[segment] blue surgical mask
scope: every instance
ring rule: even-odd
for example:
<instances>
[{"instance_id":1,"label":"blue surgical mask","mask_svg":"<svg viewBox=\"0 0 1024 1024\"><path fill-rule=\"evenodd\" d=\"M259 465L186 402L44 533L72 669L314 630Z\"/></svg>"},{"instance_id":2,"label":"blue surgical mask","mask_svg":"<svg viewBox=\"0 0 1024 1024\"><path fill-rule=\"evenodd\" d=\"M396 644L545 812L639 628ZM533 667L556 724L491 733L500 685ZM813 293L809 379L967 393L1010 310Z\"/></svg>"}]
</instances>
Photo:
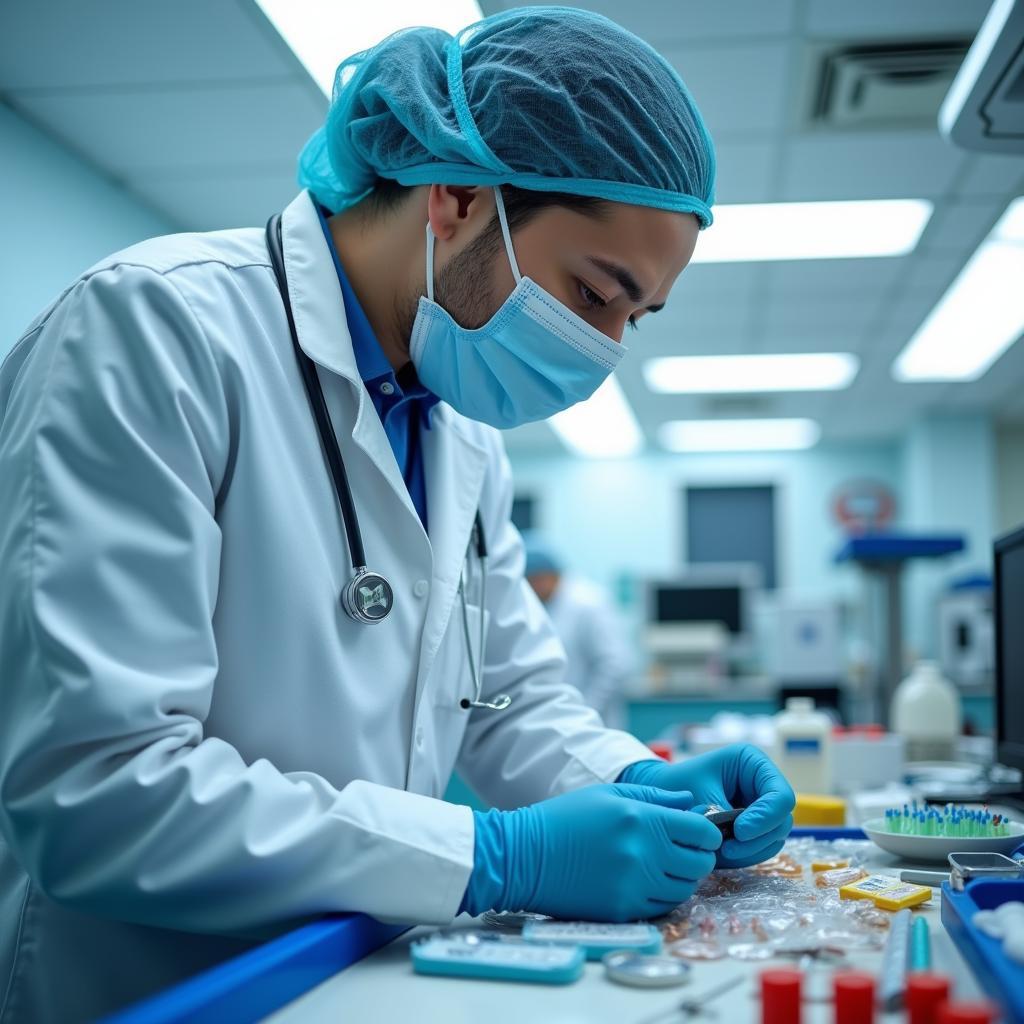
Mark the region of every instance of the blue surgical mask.
<instances>
[{"instance_id":1,"label":"blue surgical mask","mask_svg":"<svg viewBox=\"0 0 1024 1024\"><path fill-rule=\"evenodd\" d=\"M478 329L463 329L433 298L433 263L434 235L427 224L426 297L421 296L410 340L410 356L422 384L465 416L504 429L543 419L590 397L617 366L627 349L601 333L531 280L519 274L500 190L495 188L496 204L505 247L517 286L488 322Z\"/></svg>"}]
</instances>

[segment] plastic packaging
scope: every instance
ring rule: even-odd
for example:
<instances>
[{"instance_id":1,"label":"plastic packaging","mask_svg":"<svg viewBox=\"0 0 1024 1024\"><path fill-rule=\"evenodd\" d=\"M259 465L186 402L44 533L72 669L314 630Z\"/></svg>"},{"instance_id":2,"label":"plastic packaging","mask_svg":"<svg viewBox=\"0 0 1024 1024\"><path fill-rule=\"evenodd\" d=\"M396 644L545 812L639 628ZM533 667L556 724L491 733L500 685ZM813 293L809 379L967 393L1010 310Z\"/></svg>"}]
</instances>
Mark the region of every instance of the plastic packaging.
<instances>
[{"instance_id":1,"label":"plastic packaging","mask_svg":"<svg viewBox=\"0 0 1024 1024\"><path fill-rule=\"evenodd\" d=\"M872 875L839 888L840 899L857 900L869 899L878 907L887 910L894 911L918 905L931 899L932 891L930 887L901 882L895 877L884 875Z\"/></svg>"},{"instance_id":2,"label":"plastic packaging","mask_svg":"<svg viewBox=\"0 0 1024 1024\"><path fill-rule=\"evenodd\" d=\"M906 753L908 761L953 760L954 746L962 726L960 697L954 685L942 676L936 663L932 661L919 661L909 676L900 683L893 696L891 716L894 731L902 735L906 741Z\"/></svg>"},{"instance_id":3,"label":"plastic packaging","mask_svg":"<svg viewBox=\"0 0 1024 1024\"><path fill-rule=\"evenodd\" d=\"M831 762L831 744L832 720L822 712L815 711L814 701L808 698L794 697L787 700L785 710L775 716L776 736L775 760L779 768L797 793L829 793L832 785Z\"/></svg>"},{"instance_id":4,"label":"plastic packaging","mask_svg":"<svg viewBox=\"0 0 1024 1024\"><path fill-rule=\"evenodd\" d=\"M815 885L820 888L838 888L852 884L869 876L868 872L859 867L846 867L823 871L815 875Z\"/></svg>"}]
</instances>

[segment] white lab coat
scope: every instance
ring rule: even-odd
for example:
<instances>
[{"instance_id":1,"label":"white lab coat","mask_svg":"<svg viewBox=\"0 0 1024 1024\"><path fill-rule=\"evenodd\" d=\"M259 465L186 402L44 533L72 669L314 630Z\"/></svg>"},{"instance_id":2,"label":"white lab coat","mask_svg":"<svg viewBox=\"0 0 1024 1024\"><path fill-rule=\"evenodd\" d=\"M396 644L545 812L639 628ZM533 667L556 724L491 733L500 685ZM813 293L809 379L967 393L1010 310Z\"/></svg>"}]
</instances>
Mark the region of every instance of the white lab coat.
<instances>
[{"instance_id":1,"label":"white lab coat","mask_svg":"<svg viewBox=\"0 0 1024 1024\"><path fill-rule=\"evenodd\" d=\"M357 373L336 274L310 197L303 193L285 210L283 232L290 294L301 345L317 364L350 477L370 567L391 579L397 600L390 618L372 627L348 620L337 598L351 571L341 518L291 343L261 228L171 236L133 246L90 269L31 325L0 371L0 666L0 1022L82 1021L166 986L312 914L357 909L387 920L444 923L456 913L473 863L471 810L440 801L454 767L492 804L509 808L613 777L647 750L626 734L606 730L563 679L564 659L539 603L524 582L521 541L510 523L511 477L499 435L441 405L423 436L430 534L423 531L378 416ZM472 636L482 613L487 627L484 694L509 692L515 700L507 712L463 711L457 701L471 692L456 591L478 505L491 548L486 608L470 606Z\"/></svg>"},{"instance_id":2,"label":"white lab coat","mask_svg":"<svg viewBox=\"0 0 1024 1024\"><path fill-rule=\"evenodd\" d=\"M545 607L567 654L566 681L581 692L585 701L599 713L607 724L617 726L624 720L624 693L632 665L632 660L623 622L605 592L590 581L569 575L563 575Z\"/></svg>"}]
</instances>

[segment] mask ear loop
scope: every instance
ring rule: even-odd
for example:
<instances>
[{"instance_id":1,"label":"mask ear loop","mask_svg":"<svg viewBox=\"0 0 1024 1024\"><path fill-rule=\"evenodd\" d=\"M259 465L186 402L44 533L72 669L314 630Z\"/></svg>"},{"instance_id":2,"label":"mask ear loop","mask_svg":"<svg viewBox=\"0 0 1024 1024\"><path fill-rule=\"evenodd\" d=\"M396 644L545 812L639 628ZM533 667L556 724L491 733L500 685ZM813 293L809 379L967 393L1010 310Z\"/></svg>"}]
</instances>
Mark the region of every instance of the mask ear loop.
<instances>
[{"instance_id":1,"label":"mask ear loop","mask_svg":"<svg viewBox=\"0 0 1024 1024\"><path fill-rule=\"evenodd\" d=\"M434 296L433 263L435 237L428 220L426 227L426 296L429 302L433 302Z\"/></svg>"},{"instance_id":2,"label":"mask ear loop","mask_svg":"<svg viewBox=\"0 0 1024 1024\"><path fill-rule=\"evenodd\" d=\"M514 278L517 285L521 282L522 278L515 255L500 186L494 186L494 190L497 212L506 250Z\"/></svg>"}]
</instances>

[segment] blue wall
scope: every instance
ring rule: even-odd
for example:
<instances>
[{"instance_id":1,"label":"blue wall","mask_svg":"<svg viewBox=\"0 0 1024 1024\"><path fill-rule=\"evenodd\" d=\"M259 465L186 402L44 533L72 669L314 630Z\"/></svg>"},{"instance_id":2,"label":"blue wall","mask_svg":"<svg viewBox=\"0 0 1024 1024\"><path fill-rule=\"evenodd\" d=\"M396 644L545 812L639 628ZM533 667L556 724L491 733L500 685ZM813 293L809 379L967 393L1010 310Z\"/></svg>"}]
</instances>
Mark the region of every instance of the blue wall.
<instances>
[{"instance_id":1,"label":"blue wall","mask_svg":"<svg viewBox=\"0 0 1024 1024\"><path fill-rule=\"evenodd\" d=\"M0 304L0 360L4 357L35 316L81 272L106 255L142 239L173 231L177 228L9 108L0 103L0 222L3 226L3 244L0 248L0 281L4 300Z\"/></svg>"}]
</instances>

